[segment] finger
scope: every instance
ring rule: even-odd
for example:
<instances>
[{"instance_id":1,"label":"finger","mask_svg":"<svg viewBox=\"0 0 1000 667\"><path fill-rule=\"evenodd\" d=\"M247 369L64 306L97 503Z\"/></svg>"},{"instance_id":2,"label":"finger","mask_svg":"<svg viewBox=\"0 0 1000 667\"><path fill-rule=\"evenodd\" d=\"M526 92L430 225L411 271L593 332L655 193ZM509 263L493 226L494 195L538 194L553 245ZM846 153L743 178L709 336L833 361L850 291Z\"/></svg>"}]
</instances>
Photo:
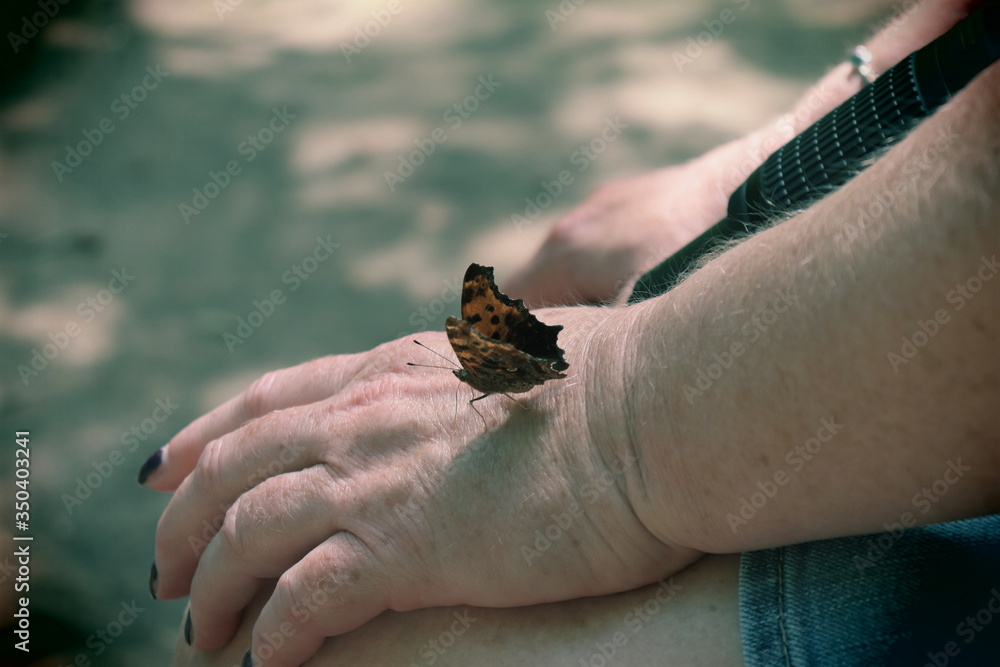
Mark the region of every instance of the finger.
<instances>
[{"instance_id":1,"label":"finger","mask_svg":"<svg viewBox=\"0 0 1000 667\"><path fill-rule=\"evenodd\" d=\"M389 588L385 577L373 565L375 561L367 547L351 533L341 532L329 538L281 576L273 594L262 610L254 628L251 653L255 667L297 667L307 661L320 647L327 637L341 634L357 628L389 607Z\"/></svg>"},{"instance_id":2,"label":"finger","mask_svg":"<svg viewBox=\"0 0 1000 667\"><path fill-rule=\"evenodd\" d=\"M341 355L321 358L290 368L267 373L252 384L247 390L185 427L165 446L150 457L140 474L140 482L158 491L173 491L182 481L195 467L206 444L235 430L248 421L273 411L316 402L333 395L355 376L364 360L364 355Z\"/></svg>"},{"instance_id":3,"label":"finger","mask_svg":"<svg viewBox=\"0 0 1000 667\"><path fill-rule=\"evenodd\" d=\"M200 650L216 649L228 644L240 623L243 610L255 596L264 580L277 578L337 530L334 509L345 505L324 492L304 494L302 489L332 489L329 472L321 465L268 479L239 497L226 514L222 528L209 544L199 563L191 587L191 616L195 646Z\"/></svg>"},{"instance_id":4,"label":"finger","mask_svg":"<svg viewBox=\"0 0 1000 667\"><path fill-rule=\"evenodd\" d=\"M256 596L247 607L239 628L230 643L221 649L213 651L199 651L187 643L184 631L179 631L175 644L173 654L172 667L239 667L251 640L252 629L260 610L269 598L276 583L275 579L263 583ZM185 617L190 608L185 613Z\"/></svg>"},{"instance_id":5,"label":"finger","mask_svg":"<svg viewBox=\"0 0 1000 667\"><path fill-rule=\"evenodd\" d=\"M187 594L199 558L221 526L230 507L242 494L268 478L304 469L321 462L325 423L314 416L310 406L301 406L267 414L226 435L209 443L191 474L182 482L160 519L156 536L156 561L158 573L156 596L160 599L171 599Z\"/></svg>"}]
</instances>

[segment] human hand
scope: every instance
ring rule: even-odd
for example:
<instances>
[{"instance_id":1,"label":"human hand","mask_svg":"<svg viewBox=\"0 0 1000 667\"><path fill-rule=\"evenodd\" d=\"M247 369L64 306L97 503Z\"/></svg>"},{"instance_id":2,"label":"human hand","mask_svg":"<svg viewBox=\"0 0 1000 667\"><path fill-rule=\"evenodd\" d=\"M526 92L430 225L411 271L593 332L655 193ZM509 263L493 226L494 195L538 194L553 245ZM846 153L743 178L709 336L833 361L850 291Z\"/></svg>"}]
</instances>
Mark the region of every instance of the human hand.
<instances>
[{"instance_id":1,"label":"human hand","mask_svg":"<svg viewBox=\"0 0 1000 667\"><path fill-rule=\"evenodd\" d=\"M735 142L689 162L601 185L580 205L556 221L542 245L525 267L504 285L512 296L522 298L530 306L611 302L631 287L635 279L678 250L725 215L731 177L726 170L742 149Z\"/></svg>"},{"instance_id":2,"label":"human hand","mask_svg":"<svg viewBox=\"0 0 1000 667\"><path fill-rule=\"evenodd\" d=\"M465 667L494 667L499 664L558 665L597 664L600 655L614 654L609 663L616 665L688 664L741 665L738 595L739 553L704 557L671 577L624 593L516 608L448 607L428 608L404 613L386 612L354 631L327 639L322 648L307 662L308 667L359 665L366 667L411 667L418 665L461 665ZM247 608L234 639L219 651L197 651L187 644L180 631L174 646L172 667L235 667L244 656L258 614L273 590L273 581L267 581ZM620 643L608 643L616 636Z\"/></svg>"},{"instance_id":3,"label":"human hand","mask_svg":"<svg viewBox=\"0 0 1000 667\"><path fill-rule=\"evenodd\" d=\"M654 535L638 518L633 504L643 474L628 437L624 385L629 309L572 308L537 312L544 322L566 326L559 339L570 365L567 378L518 395L526 411L499 395L477 403L483 420L456 395L456 378L440 370L406 367L422 353L407 337L362 354L325 358L265 376L245 393L188 426L167 445L162 464L148 484L157 490L177 490L157 526L155 596L166 600L190 594L194 647L207 650L225 646L262 582L277 577L278 584L256 623L253 638L254 665L300 665L329 637L352 630L386 609L401 611L440 605L516 606L623 591L656 580L699 558L700 553ZM422 341L445 352L444 335L425 334Z\"/></svg>"}]
</instances>

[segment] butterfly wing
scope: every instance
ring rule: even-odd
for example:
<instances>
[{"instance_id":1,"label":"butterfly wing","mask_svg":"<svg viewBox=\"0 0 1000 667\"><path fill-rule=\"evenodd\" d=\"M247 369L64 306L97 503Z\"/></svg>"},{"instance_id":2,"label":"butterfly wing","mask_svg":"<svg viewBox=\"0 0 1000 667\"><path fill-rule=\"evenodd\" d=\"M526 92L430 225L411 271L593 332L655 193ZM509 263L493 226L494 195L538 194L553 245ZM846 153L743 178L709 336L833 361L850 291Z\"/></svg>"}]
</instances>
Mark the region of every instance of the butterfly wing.
<instances>
[{"instance_id":1,"label":"butterfly wing","mask_svg":"<svg viewBox=\"0 0 1000 667\"><path fill-rule=\"evenodd\" d=\"M463 369L454 373L461 380L485 394L498 393L521 393L550 379L562 379L566 375L557 371L569 367L563 360L561 369L555 369L557 360L539 359L527 354L510 344L487 337L466 321L451 317L446 322L447 335Z\"/></svg>"},{"instance_id":2,"label":"butterfly wing","mask_svg":"<svg viewBox=\"0 0 1000 667\"><path fill-rule=\"evenodd\" d=\"M485 338L503 342L539 360L551 360L555 372L569 368L564 358L564 352L557 344L558 333L563 329L561 325L552 326L544 324L531 314L520 299L511 299L499 291L494 279L493 268L472 263L468 268L464 278L462 294L462 318Z\"/></svg>"}]
</instances>

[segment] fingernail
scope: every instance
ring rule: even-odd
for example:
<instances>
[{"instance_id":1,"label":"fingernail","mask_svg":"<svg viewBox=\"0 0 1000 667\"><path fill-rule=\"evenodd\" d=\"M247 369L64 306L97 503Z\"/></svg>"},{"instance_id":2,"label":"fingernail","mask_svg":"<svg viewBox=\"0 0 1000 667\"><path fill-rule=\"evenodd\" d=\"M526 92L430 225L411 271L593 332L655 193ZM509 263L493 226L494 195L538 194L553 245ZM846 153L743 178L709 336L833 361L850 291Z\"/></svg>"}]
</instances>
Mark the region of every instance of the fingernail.
<instances>
[{"instance_id":1,"label":"fingernail","mask_svg":"<svg viewBox=\"0 0 1000 667\"><path fill-rule=\"evenodd\" d=\"M153 562L151 569L149 581L149 589L151 597L155 600L157 599L156 590L157 581L158 577L158 571L155 562Z\"/></svg>"},{"instance_id":2,"label":"fingernail","mask_svg":"<svg viewBox=\"0 0 1000 667\"><path fill-rule=\"evenodd\" d=\"M192 645L192 636L193 632L190 611L188 611L185 622L184 631L184 637L186 642L189 646Z\"/></svg>"},{"instance_id":3,"label":"fingernail","mask_svg":"<svg viewBox=\"0 0 1000 667\"><path fill-rule=\"evenodd\" d=\"M137 480L140 485L144 485L150 476L158 469L162 462L163 456L163 452L162 448L152 454L142 465L138 473Z\"/></svg>"},{"instance_id":4,"label":"fingernail","mask_svg":"<svg viewBox=\"0 0 1000 667\"><path fill-rule=\"evenodd\" d=\"M253 667L252 653L249 649L244 656L240 667Z\"/></svg>"}]
</instances>

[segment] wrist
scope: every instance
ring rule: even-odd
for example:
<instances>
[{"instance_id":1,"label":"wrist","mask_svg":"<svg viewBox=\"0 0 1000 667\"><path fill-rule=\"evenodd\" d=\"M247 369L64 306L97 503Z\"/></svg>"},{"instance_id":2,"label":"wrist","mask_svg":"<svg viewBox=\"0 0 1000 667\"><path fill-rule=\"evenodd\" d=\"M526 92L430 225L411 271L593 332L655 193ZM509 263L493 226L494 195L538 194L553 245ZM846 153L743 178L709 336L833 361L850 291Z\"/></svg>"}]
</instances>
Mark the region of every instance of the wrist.
<instances>
[{"instance_id":1,"label":"wrist","mask_svg":"<svg viewBox=\"0 0 1000 667\"><path fill-rule=\"evenodd\" d=\"M573 384L579 389L580 405L562 406L578 416L582 427L575 431L575 439L591 451L591 457L603 478L611 482L646 531L662 543L670 545L669 531L661 530L654 518L662 476L657 476L653 483L649 468L657 459L647 450L641 450L636 439L637 426L636 403L633 395L641 370L645 365L639 354L638 340L643 321L641 307L617 308L576 307L539 311L542 321L563 324L574 337L566 340L567 348L575 350L571 362L577 364L578 379Z\"/></svg>"},{"instance_id":2,"label":"wrist","mask_svg":"<svg viewBox=\"0 0 1000 667\"><path fill-rule=\"evenodd\" d=\"M683 342L674 333L684 327L662 327L662 311L672 309L673 294L667 294L624 309L628 316L627 345L623 345L622 382L624 429L628 436L628 450L636 461L635 473L627 478L626 493L634 513L650 533L663 543L676 547L700 549L701 538L688 527L696 524L703 510L695 492L699 485L685 459L682 431L685 422L698 422L680 401L678 373L684 366L684 353L678 346Z\"/></svg>"},{"instance_id":3,"label":"wrist","mask_svg":"<svg viewBox=\"0 0 1000 667\"><path fill-rule=\"evenodd\" d=\"M592 552L595 562L594 591L610 591L600 582L604 576L620 576L619 568L623 562L634 562L628 575L636 586L697 560L702 554L672 539L669 530L660 530L655 520L656 485L645 486L648 478L647 463L635 447L633 405L626 393L643 364L637 353L636 332L641 322L633 308L574 307L538 311L539 318L547 323L565 325L567 358L576 367L567 379L564 390L553 394L552 414L557 414L558 433L545 450L566 476L563 482L570 491L578 511L607 536L613 536L608 550Z\"/></svg>"},{"instance_id":4,"label":"wrist","mask_svg":"<svg viewBox=\"0 0 1000 667\"><path fill-rule=\"evenodd\" d=\"M634 374L635 358L631 344L635 319L630 309L601 307L577 306L568 308L542 309L537 311L539 319L549 324L559 324L565 327L561 335L561 344L565 344L567 360L575 367L575 377L566 378L565 390L573 390L573 405L562 406L579 420L579 428L572 435L574 440L584 440L605 468L621 468L623 462L634 462L635 458L626 417L628 405L622 398L627 384L625 378Z\"/></svg>"},{"instance_id":5,"label":"wrist","mask_svg":"<svg viewBox=\"0 0 1000 667\"><path fill-rule=\"evenodd\" d=\"M677 502L679 489L684 486L685 474L676 469L671 451L677 441L673 431L673 398L657 392L650 380L652 367L658 372L671 363L648 353L652 349L664 349L662 340L651 349L644 338L668 335L651 320L651 310L641 304L625 308L599 308L600 318L591 322L586 341L586 363L584 380L585 412L590 443L608 477L613 479L621 497L645 533L658 543L688 553L692 543L685 539L681 521L691 513Z\"/></svg>"}]
</instances>

